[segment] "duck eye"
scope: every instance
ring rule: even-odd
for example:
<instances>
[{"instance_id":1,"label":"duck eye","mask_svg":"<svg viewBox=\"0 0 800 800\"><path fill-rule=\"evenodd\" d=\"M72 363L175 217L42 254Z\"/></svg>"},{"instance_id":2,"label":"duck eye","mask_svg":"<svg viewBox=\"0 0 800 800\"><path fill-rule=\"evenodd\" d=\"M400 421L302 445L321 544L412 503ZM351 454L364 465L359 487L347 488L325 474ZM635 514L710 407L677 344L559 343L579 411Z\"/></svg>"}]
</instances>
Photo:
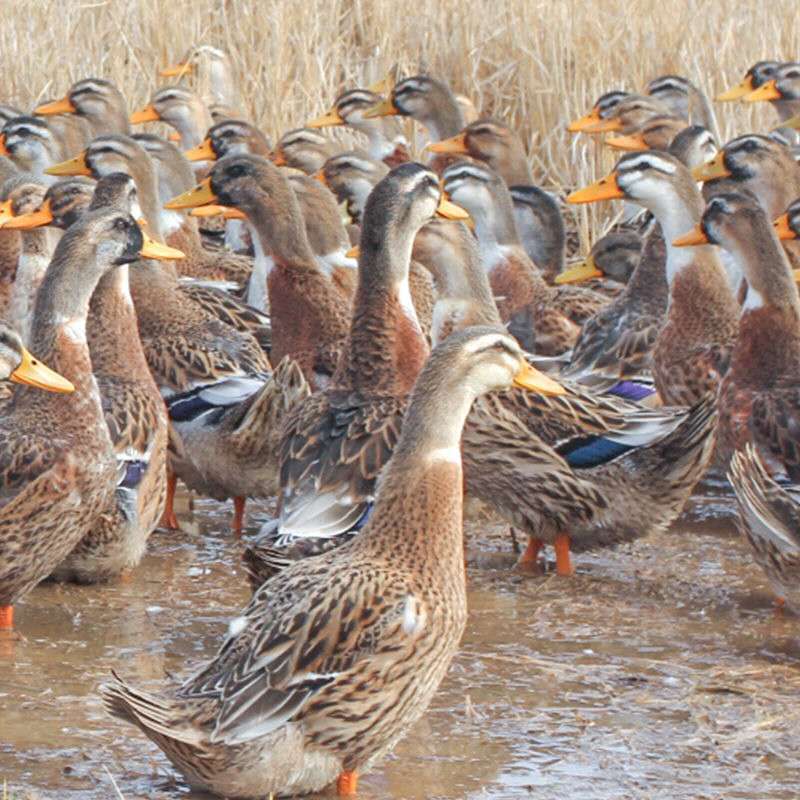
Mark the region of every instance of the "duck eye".
<instances>
[{"instance_id":1,"label":"duck eye","mask_svg":"<svg viewBox=\"0 0 800 800\"><path fill-rule=\"evenodd\" d=\"M235 164L228 167L227 173L229 177L236 178L244 176L246 172L246 170L244 166L240 164Z\"/></svg>"},{"instance_id":2,"label":"duck eye","mask_svg":"<svg viewBox=\"0 0 800 800\"><path fill-rule=\"evenodd\" d=\"M114 228L119 231L125 231L128 227L128 221L122 217L118 217L114 222Z\"/></svg>"}]
</instances>

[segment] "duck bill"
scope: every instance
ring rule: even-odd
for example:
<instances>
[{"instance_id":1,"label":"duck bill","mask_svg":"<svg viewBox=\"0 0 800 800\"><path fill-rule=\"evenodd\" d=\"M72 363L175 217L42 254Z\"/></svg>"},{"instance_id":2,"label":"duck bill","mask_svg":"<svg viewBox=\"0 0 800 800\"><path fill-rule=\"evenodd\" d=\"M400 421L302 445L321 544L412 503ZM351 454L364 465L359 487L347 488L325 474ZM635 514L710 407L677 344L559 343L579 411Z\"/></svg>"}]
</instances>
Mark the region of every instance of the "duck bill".
<instances>
[{"instance_id":1,"label":"duck bill","mask_svg":"<svg viewBox=\"0 0 800 800\"><path fill-rule=\"evenodd\" d=\"M320 128L336 126L340 126L345 124L344 120L335 108L324 114L306 123L305 127L310 128Z\"/></svg>"},{"instance_id":2,"label":"duck bill","mask_svg":"<svg viewBox=\"0 0 800 800\"><path fill-rule=\"evenodd\" d=\"M184 152L184 156L190 161L213 161L217 160L217 156L212 146L210 138L205 138L201 144Z\"/></svg>"},{"instance_id":3,"label":"duck bill","mask_svg":"<svg viewBox=\"0 0 800 800\"><path fill-rule=\"evenodd\" d=\"M398 108L394 104L391 98L387 98L366 110L362 115L362 118L367 119L398 115L400 113Z\"/></svg>"},{"instance_id":4,"label":"duck bill","mask_svg":"<svg viewBox=\"0 0 800 800\"><path fill-rule=\"evenodd\" d=\"M582 204L595 202L610 199L619 199L625 197L619 186L616 172L612 172L607 176L596 182L588 186L573 192L565 199L569 204Z\"/></svg>"},{"instance_id":5,"label":"duck bill","mask_svg":"<svg viewBox=\"0 0 800 800\"><path fill-rule=\"evenodd\" d=\"M159 121L161 118L158 112L151 103L144 108L135 112L130 116L129 120L131 124L139 124L154 121Z\"/></svg>"},{"instance_id":6,"label":"duck bill","mask_svg":"<svg viewBox=\"0 0 800 800\"><path fill-rule=\"evenodd\" d=\"M85 151L71 159L54 165L45 169L45 174L60 176L87 176L91 177L92 173L86 162Z\"/></svg>"},{"instance_id":7,"label":"duck bill","mask_svg":"<svg viewBox=\"0 0 800 800\"><path fill-rule=\"evenodd\" d=\"M609 119L602 119L598 122L584 128L584 132L594 134L594 133L617 132L622 130L623 124L621 120L617 118L613 118Z\"/></svg>"},{"instance_id":8,"label":"duck bill","mask_svg":"<svg viewBox=\"0 0 800 800\"><path fill-rule=\"evenodd\" d=\"M692 176L696 181L701 182L730 177L732 174L725 165L724 152L720 151L712 160L704 164L699 165L692 170Z\"/></svg>"},{"instance_id":9,"label":"duck bill","mask_svg":"<svg viewBox=\"0 0 800 800\"><path fill-rule=\"evenodd\" d=\"M427 144L425 149L433 153L442 154L468 154L469 152L466 142L466 137L463 132L457 135L441 141Z\"/></svg>"},{"instance_id":10,"label":"duck bill","mask_svg":"<svg viewBox=\"0 0 800 800\"><path fill-rule=\"evenodd\" d=\"M357 244L348 250L344 255L348 258L355 259L357 260L360 256L360 248Z\"/></svg>"},{"instance_id":11,"label":"duck bill","mask_svg":"<svg viewBox=\"0 0 800 800\"><path fill-rule=\"evenodd\" d=\"M246 219L246 215L238 209L228 206L213 203L206 205L193 208L189 211L189 216L205 218L203 217L221 216L226 219L238 219L242 220Z\"/></svg>"},{"instance_id":12,"label":"duck bill","mask_svg":"<svg viewBox=\"0 0 800 800\"><path fill-rule=\"evenodd\" d=\"M783 98L777 87L776 80L772 79L744 96L744 102L751 103L764 101L779 100Z\"/></svg>"},{"instance_id":13,"label":"duck bill","mask_svg":"<svg viewBox=\"0 0 800 800\"><path fill-rule=\"evenodd\" d=\"M328 185L324 170L320 169L311 176L315 180L327 187Z\"/></svg>"},{"instance_id":14,"label":"duck bill","mask_svg":"<svg viewBox=\"0 0 800 800\"><path fill-rule=\"evenodd\" d=\"M191 208L210 204L217 203L218 199L211 187L210 178L206 178L192 189L177 196L165 204L165 208L173 210Z\"/></svg>"},{"instance_id":15,"label":"duck bill","mask_svg":"<svg viewBox=\"0 0 800 800\"><path fill-rule=\"evenodd\" d=\"M554 396L567 394L565 388L543 373L533 367L526 362L523 362L521 367L515 375L513 381L514 386L548 396Z\"/></svg>"},{"instance_id":16,"label":"duck bill","mask_svg":"<svg viewBox=\"0 0 800 800\"><path fill-rule=\"evenodd\" d=\"M12 229L27 230L45 226L50 224L54 221L50 201L48 198L37 211L15 216L2 224L3 229Z\"/></svg>"},{"instance_id":17,"label":"duck bill","mask_svg":"<svg viewBox=\"0 0 800 800\"><path fill-rule=\"evenodd\" d=\"M780 240L789 240L797 238L799 237L793 230L790 225L789 214L785 213L776 219L773 224L776 234Z\"/></svg>"},{"instance_id":18,"label":"duck bill","mask_svg":"<svg viewBox=\"0 0 800 800\"><path fill-rule=\"evenodd\" d=\"M6 146L5 141L5 134L0 134L0 155L8 157L10 154Z\"/></svg>"},{"instance_id":19,"label":"duck bill","mask_svg":"<svg viewBox=\"0 0 800 800\"><path fill-rule=\"evenodd\" d=\"M442 192L438 206L436 210L436 215L445 219L454 220L466 221L470 219L470 215L465 209L451 201L445 192Z\"/></svg>"},{"instance_id":20,"label":"duck bill","mask_svg":"<svg viewBox=\"0 0 800 800\"><path fill-rule=\"evenodd\" d=\"M71 393L75 391L74 385L68 380L33 357L24 347L22 353L22 360L19 366L10 374L10 380L16 383L22 384L57 393Z\"/></svg>"},{"instance_id":21,"label":"duck bill","mask_svg":"<svg viewBox=\"0 0 800 800\"><path fill-rule=\"evenodd\" d=\"M604 273L597 268L593 257L590 254L585 261L562 272L556 276L554 281L556 285L578 283L597 278L602 278Z\"/></svg>"},{"instance_id":22,"label":"duck bill","mask_svg":"<svg viewBox=\"0 0 800 800\"><path fill-rule=\"evenodd\" d=\"M12 202L10 199L0 203L0 227L4 227L15 218L12 206Z\"/></svg>"},{"instance_id":23,"label":"duck bill","mask_svg":"<svg viewBox=\"0 0 800 800\"><path fill-rule=\"evenodd\" d=\"M570 122L567 127L567 131L574 133L584 131L602 121L599 110L596 106L590 112L579 118Z\"/></svg>"},{"instance_id":24,"label":"duck bill","mask_svg":"<svg viewBox=\"0 0 800 800\"><path fill-rule=\"evenodd\" d=\"M188 63L181 63L173 65L169 65L159 70L159 75L162 77L181 77L193 71L195 65Z\"/></svg>"},{"instance_id":25,"label":"duck bill","mask_svg":"<svg viewBox=\"0 0 800 800\"><path fill-rule=\"evenodd\" d=\"M77 113L77 110L67 96L59 100L40 105L34 109L34 115L48 115Z\"/></svg>"},{"instance_id":26,"label":"duck bill","mask_svg":"<svg viewBox=\"0 0 800 800\"><path fill-rule=\"evenodd\" d=\"M167 137L168 141L176 143L180 143L182 140L181 134L176 131L171 131Z\"/></svg>"},{"instance_id":27,"label":"duck bill","mask_svg":"<svg viewBox=\"0 0 800 800\"><path fill-rule=\"evenodd\" d=\"M626 151L645 151L651 149L641 134L634 134L630 135L620 135L612 136L605 140L605 144L614 149Z\"/></svg>"},{"instance_id":28,"label":"duck bill","mask_svg":"<svg viewBox=\"0 0 800 800\"><path fill-rule=\"evenodd\" d=\"M742 98L751 93L754 89L752 82L752 77L748 75L745 79L735 86L725 91L717 96L716 100L720 102L731 102Z\"/></svg>"},{"instance_id":29,"label":"duck bill","mask_svg":"<svg viewBox=\"0 0 800 800\"><path fill-rule=\"evenodd\" d=\"M282 151L273 151L269 156L269 160L276 166L280 167L288 165L288 162L284 156Z\"/></svg>"},{"instance_id":30,"label":"duck bill","mask_svg":"<svg viewBox=\"0 0 800 800\"><path fill-rule=\"evenodd\" d=\"M701 226L697 225L691 230L682 236L675 239L672 243L674 247L685 247L702 245L710 243L707 235Z\"/></svg>"},{"instance_id":31,"label":"duck bill","mask_svg":"<svg viewBox=\"0 0 800 800\"><path fill-rule=\"evenodd\" d=\"M153 240L147 233L145 229L142 220L139 224L143 237L143 244L138 254L143 258L159 260L179 260L185 258L185 254L179 250Z\"/></svg>"}]
</instances>

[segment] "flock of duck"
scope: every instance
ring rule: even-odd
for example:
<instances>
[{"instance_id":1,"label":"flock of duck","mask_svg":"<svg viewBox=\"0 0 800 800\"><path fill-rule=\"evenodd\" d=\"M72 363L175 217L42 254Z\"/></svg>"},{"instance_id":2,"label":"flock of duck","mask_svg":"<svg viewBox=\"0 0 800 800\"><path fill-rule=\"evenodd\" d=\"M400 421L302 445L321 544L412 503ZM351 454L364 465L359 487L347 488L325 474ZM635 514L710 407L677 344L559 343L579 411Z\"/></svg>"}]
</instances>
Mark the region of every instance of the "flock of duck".
<instances>
[{"instance_id":1,"label":"flock of duck","mask_svg":"<svg viewBox=\"0 0 800 800\"><path fill-rule=\"evenodd\" d=\"M559 199L535 186L521 140L504 122L483 117L439 80L421 75L341 93L327 112L273 144L245 120L227 56L203 45L161 74L175 79L130 118L121 92L105 79L87 78L29 114L1 105L0 162L0 372L3 379L0 462L0 625L12 636L14 607L45 578L85 583L111 580L136 567L156 526L178 528L173 503L178 480L200 495L234 502L233 529L242 533L247 498L278 498L278 515L255 535L244 556L254 593L214 657L180 685L150 694L116 677L100 689L109 713L133 724L158 745L192 785L230 798L307 793L335 783L340 794L355 794L357 774L379 760L426 710L456 651L467 619L462 518L479 506L528 540L518 567L534 568L545 545L553 545L558 575L572 574L571 552L613 545L666 530L709 469L729 477L738 505L741 529L780 598L800 610L800 303L793 270L800 265L800 170L798 160L800 64L760 61L721 100L769 101L781 117L776 132L740 136L719 148L712 106L691 82L673 75L652 80L643 95L611 91L568 130L598 135L622 154L611 174L565 198L570 205L623 198L622 219L577 267L564 265L569 232ZM412 160L397 117L413 117L428 137L419 163ZM351 128L363 146L350 149L320 132L331 125ZM168 139L129 127L150 121L172 127Z\"/></svg>"}]
</instances>

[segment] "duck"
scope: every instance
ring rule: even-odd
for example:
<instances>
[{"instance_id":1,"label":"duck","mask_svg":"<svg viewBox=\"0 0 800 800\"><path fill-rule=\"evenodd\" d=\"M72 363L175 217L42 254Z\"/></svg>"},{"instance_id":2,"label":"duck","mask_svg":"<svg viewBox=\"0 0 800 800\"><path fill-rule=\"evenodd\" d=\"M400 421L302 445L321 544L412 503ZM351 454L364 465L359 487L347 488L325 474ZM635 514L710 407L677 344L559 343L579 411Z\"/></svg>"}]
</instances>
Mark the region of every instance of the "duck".
<instances>
[{"instance_id":1,"label":"duck","mask_svg":"<svg viewBox=\"0 0 800 800\"><path fill-rule=\"evenodd\" d=\"M31 116L18 116L5 123L0 134L2 155L11 160L18 170L36 177L49 184L55 180L44 171L49 167L60 162L75 151L66 151L67 145L45 119Z\"/></svg>"},{"instance_id":2,"label":"duck","mask_svg":"<svg viewBox=\"0 0 800 800\"><path fill-rule=\"evenodd\" d=\"M538 268L528 258L522 247L516 230L510 196L507 187L500 177L486 166L467 162L458 162L446 168L443 175L445 189L452 200L467 211L474 222L482 260L498 304L501 318L526 349L541 355L559 355L574 346L584 317L606 303L606 299L589 293L579 294L573 300L556 297L556 290L547 286Z\"/></svg>"},{"instance_id":3,"label":"duck","mask_svg":"<svg viewBox=\"0 0 800 800\"><path fill-rule=\"evenodd\" d=\"M592 134L610 132L625 135L633 133L640 129L645 123L656 117L661 117L681 119L675 115L670 113L666 105L654 97L643 95L629 94L611 107L607 114L598 121L586 125L581 128L582 132Z\"/></svg>"},{"instance_id":4,"label":"duck","mask_svg":"<svg viewBox=\"0 0 800 800\"><path fill-rule=\"evenodd\" d=\"M370 119L397 115L411 117L424 126L431 141L438 142L456 135L465 127L464 117L462 107L449 87L441 81L426 75L417 75L402 80L394 85L388 97L363 113L363 118Z\"/></svg>"},{"instance_id":5,"label":"duck","mask_svg":"<svg viewBox=\"0 0 800 800\"><path fill-rule=\"evenodd\" d=\"M268 384L272 364L255 336L223 322L219 314L209 310L181 288L176 271L170 262L145 261L130 273L130 286L139 325L139 333L147 362L162 396L168 401L172 396L240 378L256 378L255 382L235 384L238 388L233 404L243 403L242 394L245 387L257 392ZM130 137L107 136L97 138L87 150L70 161L51 169L58 175L87 174L99 178L112 172L122 171L133 177L141 212L150 233L159 239L163 236L155 168L146 151ZM201 493L227 500L224 489L205 479L193 462L193 455L202 460L207 454L205 450L193 454L180 440L173 423L171 430L166 508L162 521L163 527L178 528L179 522L174 512L174 499L178 478ZM243 498L234 499L234 532L242 528L245 505ZM222 404L230 404L230 396L223 393Z\"/></svg>"},{"instance_id":6,"label":"duck","mask_svg":"<svg viewBox=\"0 0 800 800\"><path fill-rule=\"evenodd\" d=\"M711 131L702 126L696 125L690 125L677 133L672 140L667 150L691 170L710 160L718 150L718 143Z\"/></svg>"},{"instance_id":7,"label":"duck","mask_svg":"<svg viewBox=\"0 0 800 800\"><path fill-rule=\"evenodd\" d=\"M748 444L733 455L728 476L734 491L739 511L737 522L740 532L751 547L755 561L766 575L776 595L778 607L786 605L796 614L800 613L800 594L798 590L800 574L800 540L797 533L800 528L800 489L797 484L778 480L767 470L754 445Z\"/></svg>"},{"instance_id":8,"label":"duck","mask_svg":"<svg viewBox=\"0 0 800 800\"><path fill-rule=\"evenodd\" d=\"M365 117L364 112L380 103L381 99L379 95L369 89L358 88L345 91L339 95L328 112L306 123L306 128L316 129L334 126L346 126L363 134L367 139L366 153L371 159L385 163L390 168L410 160L407 142L399 132L397 125L388 116L378 119Z\"/></svg>"},{"instance_id":9,"label":"duck","mask_svg":"<svg viewBox=\"0 0 800 800\"><path fill-rule=\"evenodd\" d=\"M44 229L25 230L21 235L21 244L14 282L12 286L6 311L6 321L13 325L25 344L30 344L32 319L37 294L51 260L59 236L55 232ZM3 208L7 209L8 217L0 223L0 229L21 230L16 223L20 217L39 208L45 196L46 187L36 178L22 173L3 183L0 192L0 199L4 200Z\"/></svg>"},{"instance_id":10,"label":"duck","mask_svg":"<svg viewBox=\"0 0 800 800\"><path fill-rule=\"evenodd\" d=\"M451 214L443 200L436 175L413 161L393 169L375 188L367 201L358 268L358 288L342 358L329 386L302 404L285 424L281 452L281 486L278 518L273 537L279 547L299 538L299 548L319 545L302 540L308 532L326 539L357 528L370 507L375 480L396 444L410 391L430 351L409 294L409 265L414 238L421 227L437 213Z\"/></svg>"},{"instance_id":11,"label":"duck","mask_svg":"<svg viewBox=\"0 0 800 800\"><path fill-rule=\"evenodd\" d=\"M75 392L59 396L21 388L5 406L0 431L3 443L2 482L4 500L0 513L0 605L7 628L13 624L13 605L56 569L94 526L100 514L111 502L116 484L117 467L91 363L85 330L90 298L99 279L110 270L138 259L145 240L132 216L111 210L86 214L59 241L37 297L32 327L32 350L74 386Z\"/></svg>"},{"instance_id":12,"label":"duck","mask_svg":"<svg viewBox=\"0 0 800 800\"><path fill-rule=\"evenodd\" d=\"M509 190L513 204L514 219L521 243L530 260L540 268L547 283L555 283L558 275L564 270L566 259L566 229L559 201L552 193L542 188L531 184L510 186Z\"/></svg>"},{"instance_id":13,"label":"duck","mask_svg":"<svg viewBox=\"0 0 800 800\"><path fill-rule=\"evenodd\" d=\"M629 92L621 90L612 90L601 95L595 102L590 111L580 117L574 119L567 126L567 132L576 133L584 131L592 127L603 120L610 118L616 107L625 99L630 96Z\"/></svg>"},{"instance_id":14,"label":"duck","mask_svg":"<svg viewBox=\"0 0 800 800\"><path fill-rule=\"evenodd\" d=\"M644 240L639 233L629 230L613 230L603 236L594 243L585 259L558 274L554 282L559 285L597 280L609 281L621 286L627 285L641 259Z\"/></svg>"},{"instance_id":15,"label":"duck","mask_svg":"<svg viewBox=\"0 0 800 800\"><path fill-rule=\"evenodd\" d=\"M43 116L64 115L75 115L85 121L88 126L89 139L106 134L128 134L130 130L126 102L120 90L110 81L92 77L74 83L62 99L38 105L34 111L35 115Z\"/></svg>"},{"instance_id":16,"label":"duck","mask_svg":"<svg viewBox=\"0 0 800 800\"><path fill-rule=\"evenodd\" d=\"M312 175L320 169L327 159L343 148L327 139L315 130L306 128L301 128L288 131L280 137L271 155L273 162L278 166L288 166L299 170L308 175Z\"/></svg>"},{"instance_id":17,"label":"duck","mask_svg":"<svg viewBox=\"0 0 800 800\"><path fill-rule=\"evenodd\" d=\"M516 383L537 391L522 352L512 338L491 328L474 328L449 338L429 359L415 386L404 428L378 490L373 513L359 536L331 555L300 561L260 588L233 624L218 654L179 687L156 694L146 693L117 678L100 689L109 713L136 726L163 750L192 786L230 797L257 797L316 792L334 783L340 796L356 794L358 774L380 760L426 710L458 648L467 619L462 520L462 475L459 445L461 430L475 396Z\"/></svg>"},{"instance_id":18,"label":"duck","mask_svg":"<svg viewBox=\"0 0 800 800\"><path fill-rule=\"evenodd\" d=\"M787 62L777 66L769 78L742 97L743 101L748 103L770 101L777 113L780 122L785 122L800 112L800 63L794 62Z\"/></svg>"},{"instance_id":19,"label":"duck","mask_svg":"<svg viewBox=\"0 0 800 800\"><path fill-rule=\"evenodd\" d=\"M619 381L652 383L652 361L655 344L666 317L668 294L665 265L667 248L659 230L652 230L643 243L638 236L623 233L611 234L603 238L593 249L587 261L560 276L562 280L582 281L590 278L611 275L616 271L632 269L621 293L583 325L568 362L559 373L562 377L591 385L597 390L615 388ZM638 390L632 399L643 400L647 392Z\"/></svg>"},{"instance_id":20,"label":"duck","mask_svg":"<svg viewBox=\"0 0 800 800\"><path fill-rule=\"evenodd\" d=\"M211 126L206 132L205 136L200 144L184 152L184 156L190 161L213 161L231 154L249 153L268 158L272 151L272 146L266 135L259 129L250 123L240 119L226 119Z\"/></svg>"},{"instance_id":21,"label":"duck","mask_svg":"<svg viewBox=\"0 0 800 800\"><path fill-rule=\"evenodd\" d=\"M611 135L605 140L605 144L613 149L628 151L661 150L668 151L673 139L689 126L683 118L675 116L657 116L649 119L636 131L627 135Z\"/></svg>"},{"instance_id":22,"label":"duck","mask_svg":"<svg viewBox=\"0 0 800 800\"><path fill-rule=\"evenodd\" d=\"M532 185L534 181L523 145L518 135L506 124L498 120L490 118L482 118L468 125L456 135L427 145L429 151L438 154L449 154L469 157L485 163L503 179L509 187L520 185Z\"/></svg>"},{"instance_id":23,"label":"duck","mask_svg":"<svg viewBox=\"0 0 800 800\"><path fill-rule=\"evenodd\" d=\"M13 326L0 318L0 384L2 384L2 402L4 403L11 397L13 390L12 384L22 384L53 392L71 393L75 388L71 382L45 365L28 351ZM8 612L4 611L0 619L0 630L3 630L7 622L9 627L12 620L8 619Z\"/></svg>"},{"instance_id":24,"label":"duck","mask_svg":"<svg viewBox=\"0 0 800 800\"><path fill-rule=\"evenodd\" d=\"M800 165L794 161L790 149L766 136L750 134L732 139L708 162L695 168L692 173L695 179L703 183L703 194L707 199L717 193L731 191L747 191L755 196L772 220L781 214L800 193ZM788 240L785 244L793 267L800 267L800 244ZM735 274L737 267L735 263L730 267Z\"/></svg>"},{"instance_id":25,"label":"duck","mask_svg":"<svg viewBox=\"0 0 800 800\"><path fill-rule=\"evenodd\" d=\"M371 159L365 152L358 150L349 150L338 154L328 159L314 177L330 189L343 206L353 225L360 226L367 198L376 184L388 174L389 168L384 162Z\"/></svg>"},{"instance_id":26,"label":"duck","mask_svg":"<svg viewBox=\"0 0 800 800\"><path fill-rule=\"evenodd\" d=\"M243 106L233 67L229 55L223 50L207 44L200 44L191 48L180 62L163 67L159 71L159 75L166 78L191 79L199 94L210 108L212 115L237 117ZM215 118L215 122L222 121Z\"/></svg>"},{"instance_id":27,"label":"duck","mask_svg":"<svg viewBox=\"0 0 800 800\"><path fill-rule=\"evenodd\" d=\"M698 124L710 131L714 136L718 136L718 126L712 105L705 93L686 77L672 74L666 74L651 80L644 91L649 96L655 98L664 104L669 109L670 113L685 119L688 123Z\"/></svg>"},{"instance_id":28,"label":"duck","mask_svg":"<svg viewBox=\"0 0 800 800\"><path fill-rule=\"evenodd\" d=\"M255 271L265 275L269 301L271 325L271 358L276 364L286 355L298 363L312 389L326 385L334 374L349 327L350 306L348 300L320 268L311 249L297 198L282 170L266 159L248 154L227 156L215 162L209 177L192 190L167 203L169 209L192 208L212 203L233 207L245 215L250 226L256 254Z\"/></svg>"},{"instance_id":29,"label":"duck","mask_svg":"<svg viewBox=\"0 0 800 800\"><path fill-rule=\"evenodd\" d=\"M675 240L676 246L695 247L711 244L723 247L739 262L748 287L741 313L738 336L730 358L730 365L720 385L718 403L720 418L717 449L726 470L734 453L752 443L766 467L795 483L800 480L800 454L797 450L795 431L800 422L800 299L790 264L767 214L753 197L737 193L716 194L709 202L698 225Z\"/></svg>"},{"instance_id":30,"label":"duck","mask_svg":"<svg viewBox=\"0 0 800 800\"><path fill-rule=\"evenodd\" d=\"M163 401L149 370L138 335L137 321L130 295L127 264L102 276L92 296L87 324L87 336L94 375L99 389L105 419L117 463L117 485L111 505L104 510L96 524L51 576L59 581L72 581L84 584L110 580L137 566L143 557L148 539L162 516L166 493L167 416ZM84 214L100 209L114 209L127 212L135 211L138 204L134 181L124 173L110 173L95 184L85 180L70 179L50 185L41 208L15 218L11 224L24 231L41 230L46 224L65 231ZM177 258L181 253L157 244L144 235L143 253L149 258Z\"/></svg>"},{"instance_id":31,"label":"duck","mask_svg":"<svg viewBox=\"0 0 800 800\"><path fill-rule=\"evenodd\" d=\"M668 405L694 407L708 396L716 396L719 384L727 369L738 329L739 307L729 285L725 270L716 253L709 247L689 251L675 246L672 241L699 221L704 207L703 199L691 172L675 157L663 152L648 152L624 155L610 174L594 184L569 195L566 202L577 204L617 198L630 200L643 206L654 215L661 229L666 245L666 277L669 293L666 322L659 331L653 352L652 366L656 389L663 402Z\"/></svg>"},{"instance_id":32,"label":"duck","mask_svg":"<svg viewBox=\"0 0 800 800\"><path fill-rule=\"evenodd\" d=\"M755 63L747 70L742 81L738 84L719 94L715 99L719 102L730 102L742 99L767 82L773 77L781 62L773 60L763 60Z\"/></svg>"},{"instance_id":33,"label":"duck","mask_svg":"<svg viewBox=\"0 0 800 800\"><path fill-rule=\"evenodd\" d=\"M599 397L570 384L568 394L555 398L536 398L516 392L477 400L464 428L462 454L466 468L465 487L472 507L478 500L530 539L520 563L527 570L545 543L555 545L558 574L572 575L570 547L580 550L613 545L667 526L680 510L704 464L713 421L713 406L704 405L683 420L681 411L648 412L615 397ZM340 459L338 471L330 476L349 488L349 494L331 492L336 502L326 519L325 538L319 538L320 524L303 535L304 515L297 515L295 538L277 535L274 525L267 528L245 554L245 564L254 588L295 560L329 550L356 534L368 513L379 469L389 456L392 435L402 421L402 413L388 419L369 461L350 459L358 469L358 492L343 479L353 475L353 467ZM417 232L412 253L430 265L439 289L432 335L435 343L470 325L491 325L502 331L500 317L473 237L461 226L434 219ZM319 477L313 451L306 458L308 479ZM535 474L539 492L519 492ZM313 502L305 505L309 517L318 511ZM651 495L640 483L656 487ZM374 216L383 222L387 216L382 212ZM378 210L371 198L367 207ZM330 500L321 510L330 511Z\"/></svg>"},{"instance_id":34,"label":"duck","mask_svg":"<svg viewBox=\"0 0 800 800\"><path fill-rule=\"evenodd\" d=\"M166 86L158 89L152 96L150 101L146 106L132 114L129 121L135 125L149 122L162 121L174 129L180 138L182 148L196 148L204 140L206 132L212 124L212 118L209 109L197 95L181 86Z\"/></svg>"}]
</instances>

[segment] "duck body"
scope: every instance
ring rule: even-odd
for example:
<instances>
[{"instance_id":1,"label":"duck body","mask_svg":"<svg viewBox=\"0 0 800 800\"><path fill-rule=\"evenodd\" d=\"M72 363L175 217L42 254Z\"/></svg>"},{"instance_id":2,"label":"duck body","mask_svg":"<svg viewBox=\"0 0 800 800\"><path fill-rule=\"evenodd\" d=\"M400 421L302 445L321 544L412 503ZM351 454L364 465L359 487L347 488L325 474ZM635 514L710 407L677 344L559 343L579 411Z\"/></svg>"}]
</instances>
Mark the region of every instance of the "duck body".
<instances>
[{"instance_id":1,"label":"duck body","mask_svg":"<svg viewBox=\"0 0 800 800\"><path fill-rule=\"evenodd\" d=\"M112 503L116 478L116 461L103 413L99 391L94 377L85 332L85 321L93 285L112 264L135 259L143 239L131 216L96 211L62 237L38 295L33 324L33 346L73 382L76 392L63 398L25 392L16 393L4 410L2 451L3 503L0 512L0 605L10 606L56 568L92 528L100 512ZM101 253L96 243L106 239L108 247Z\"/></svg>"},{"instance_id":2,"label":"duck body","mask_svg":"<svg viewBox=\"0 0 800 800\"><path fill-rule=\"evenodd\" d=\"M266 794L300 794L321 789L339 778L339 787L353 791L353 774L383 757L426 710L457 649L467 617L462 538L462 495L458 437L471 403L477 393L506 386L526 369L518 346L505 334L479 327L442 345L421 374L409 407L404 433L380 482L373 514L359 537L329 556L298 562L259 589L233 626L218 655L178 688L157 695L141 692L118 680L101 689L110 713L137 726L160 747L194 786L232 797L260 797Z\"/></svg>"}]
</instances>

